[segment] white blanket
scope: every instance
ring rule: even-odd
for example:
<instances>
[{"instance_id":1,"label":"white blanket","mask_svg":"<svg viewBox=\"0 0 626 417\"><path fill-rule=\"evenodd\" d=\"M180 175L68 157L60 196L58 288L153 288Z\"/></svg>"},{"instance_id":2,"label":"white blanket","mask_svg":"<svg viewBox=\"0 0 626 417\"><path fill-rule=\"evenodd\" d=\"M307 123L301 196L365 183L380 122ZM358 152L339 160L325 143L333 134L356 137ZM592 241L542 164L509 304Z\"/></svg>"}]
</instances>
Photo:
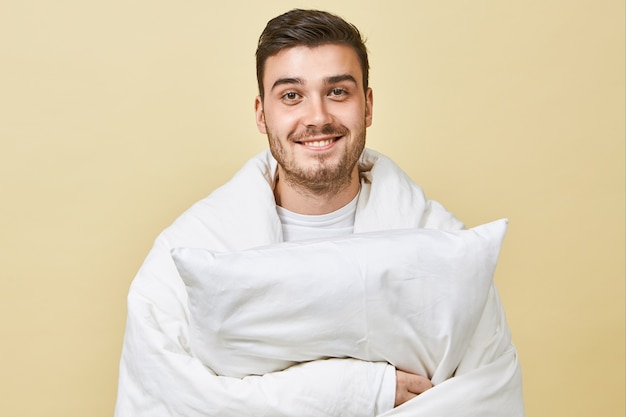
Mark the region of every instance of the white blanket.
<instances>
[{"instance_id":1,"label":"white blanket","mask_svg":"<svg viewBox=\"0 0 626 417\"><path fill-rule=\"evenodd\" d=\"M232 251L282 242L282 233L271 188L276 164L267 151L252 160L227 184L196 204L160 235L132 284L128 299L128 320L121 363L116 416L299 416L476 416L523 416L520 369L496 290L492 287L481 320L454 376L400 407L390 410L393 399L384 389L383 381L393 377L387 364L350 359L317 360L293 366L284 371L240 379L218 376L190 353L188 295L169 254L173 247L192 247ZM437 203L425 199L421 190L390 160L368 149L362 157L362 190L359 198L354 232L407 228L461 229L463 225Z\"/></svg>"}]
</instances>

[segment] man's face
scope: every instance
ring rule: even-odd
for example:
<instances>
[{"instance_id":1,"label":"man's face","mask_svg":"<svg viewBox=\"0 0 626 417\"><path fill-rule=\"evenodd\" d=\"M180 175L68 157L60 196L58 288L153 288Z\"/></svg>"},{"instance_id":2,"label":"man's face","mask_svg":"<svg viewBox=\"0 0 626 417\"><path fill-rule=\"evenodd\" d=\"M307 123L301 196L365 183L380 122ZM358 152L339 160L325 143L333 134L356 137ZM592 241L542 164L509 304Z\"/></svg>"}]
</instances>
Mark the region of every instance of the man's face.
<instances>
[{"instance_id":1,"label":"man's face","mask_svg":"<svg viewBox=\"0 0 626 417\"><path fill-rule=\"evenodd\" d=\"M366 128L372 124L372 89L365 92L362 83L362 72L357 55L351 47L343 45L329 44L312 48L300 46L283 50L266 60L263 83L265 94L264 100L257 96L255 107L259 132L267 134L271 151L279 164L279 179L318 192L330 191L347 184L358 175L356 163L365 145Z\"/></svg>"}]
</instances>

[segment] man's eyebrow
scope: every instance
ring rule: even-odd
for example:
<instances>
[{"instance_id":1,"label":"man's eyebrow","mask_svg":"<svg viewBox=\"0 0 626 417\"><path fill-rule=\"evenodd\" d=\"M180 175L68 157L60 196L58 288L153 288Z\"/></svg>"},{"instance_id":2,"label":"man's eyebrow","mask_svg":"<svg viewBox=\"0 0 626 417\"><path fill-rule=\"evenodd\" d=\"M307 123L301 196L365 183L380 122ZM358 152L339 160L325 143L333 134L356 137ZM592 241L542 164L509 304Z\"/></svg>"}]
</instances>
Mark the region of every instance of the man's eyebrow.
<instances>
[{"instance_id":1,"label":"man's eyebrow","mask_svg":"<svg viewBox=\"0 0 626 417\"><path fill-rule=\"evenodd\" d=\"M325 81L326 84L336 84L341 82L348 81L353 83L356 85L358 85L356 80L352 75L348 74L344 74L340 75L332 76L326 78Z\"/></svg>"},{"instance_id":2,"label":"man's eyebrow","mask_svg":"<svg viewBox=\"0 0 626 417\"><path fill-rule=\"evenodd\" d=\"M340 75L330 76L324 79L324 83L327 85L337 84L346 81L348 81L358 85L356 79L350 74L342 74ZM276 80L272 85L271 90L273 90L277 87L283 85L304 85L305 81L301 78L295 77L284 77Z\"/></svg>"},{"instance_id":3,"label":"man's eyebrow","mask_svg":"<svg viewBox=\"0 0 626 417\"><path fill-rule=\"evenodd\" d=\"M296 84L303 85L305 81L300 78L294 77L284 77L286 78L281 78L275 81L272 86L271 89L272 90L281 85L292 84Z\"/></svg>"}]
</instances>

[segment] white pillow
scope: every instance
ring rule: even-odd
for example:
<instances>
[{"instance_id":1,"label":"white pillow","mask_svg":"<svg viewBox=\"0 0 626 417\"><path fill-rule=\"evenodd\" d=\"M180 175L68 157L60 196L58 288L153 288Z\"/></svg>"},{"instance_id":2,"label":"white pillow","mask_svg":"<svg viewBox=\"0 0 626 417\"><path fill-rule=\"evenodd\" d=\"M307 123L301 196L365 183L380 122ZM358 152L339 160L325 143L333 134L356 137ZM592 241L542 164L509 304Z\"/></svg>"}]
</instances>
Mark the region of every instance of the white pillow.
<instances>
[{"instance_id":1,"label":"white pillow","mask_svg":"<svg viewBox=\"0 0 626 417\"><path fill-rule=\"evenodd\" d=\"M331 357L348 357L371 361L386 361L402 370L432 377L436 371L451 376L459 362L479 321L490 287L507 221L499 220L473 229L447 232L427 229L398 230L357 234L335 239L285 243L235 252L217 252L204 249L178 248L172 250L172 256L188 292L191 317L190 335L192 351L203 363L220 375L238 377L281 370L299 362Z\"/></svg>"}]
</instances>

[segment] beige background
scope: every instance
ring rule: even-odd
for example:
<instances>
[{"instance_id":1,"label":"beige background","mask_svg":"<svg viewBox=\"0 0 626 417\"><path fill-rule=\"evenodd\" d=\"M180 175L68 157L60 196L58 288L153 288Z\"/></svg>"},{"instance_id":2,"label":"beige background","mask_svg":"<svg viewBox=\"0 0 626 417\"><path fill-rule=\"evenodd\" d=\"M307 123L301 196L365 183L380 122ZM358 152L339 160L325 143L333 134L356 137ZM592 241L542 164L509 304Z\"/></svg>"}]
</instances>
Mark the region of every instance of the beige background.
<instances>
[{"instance_id":1,"label":"beige background","mask_svg":"<svg viewBox=\"0 0 626 417\"><path fill-rule=\"evenodd\" d=\"M0 309L2 340L0 347L0 416L112 416L128 286L157 233L192 203L228 179L245 160L265 147L265 138L256 132L253 110L255 92L254 55L256 40L267 19L295 6L331 9L357 24L369 40L375 101L374 124L369 133L369 145L395 158L433 199L439 200L471 226L505 216L511 221L496 278L522 359L527 416L624 416L624 251L624 100L624 3L618 0L478 1L266 1L262 2L156 1L3 0L0 4Z\"/></svg>"}]
</instances>

